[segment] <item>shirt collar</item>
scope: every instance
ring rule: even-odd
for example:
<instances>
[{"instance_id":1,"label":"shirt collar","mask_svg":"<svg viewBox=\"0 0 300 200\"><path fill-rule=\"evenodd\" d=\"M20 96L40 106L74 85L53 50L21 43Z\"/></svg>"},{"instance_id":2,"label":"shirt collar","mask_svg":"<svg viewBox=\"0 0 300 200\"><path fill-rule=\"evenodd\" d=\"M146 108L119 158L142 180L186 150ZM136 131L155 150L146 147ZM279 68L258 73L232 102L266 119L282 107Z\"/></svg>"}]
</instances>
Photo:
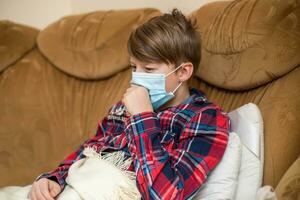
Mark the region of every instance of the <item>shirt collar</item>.
<instances>
[{"instance_id":1,"label":"shirt collar","mask_svg":"<svg viewBox=\"0 0 300 200\"><path fill-rule=\"evenodd\" d=\"M158 113L163 112L167 110L173 110L182 109L180 108L188 104L202 103L207 101L206 94L201 91L195 88L189 88L190 96L184 100L184 101L179 104L178 105L165 108L159 111L158 112Z\"/></svg>"},{"instance_id":2,"label":"shirt collar","mask_svg":"<svg viewBox=\"0 0 300 200\"><path fill-rule=\"evenodd\" d=\"M207 101L207 99L205 93L204 93L201 91L195 88L191 88L189 89L190 93L190 96L181 103L184 104L189 104L195 102L203 102Z\"/></svg>"}]
</instances>

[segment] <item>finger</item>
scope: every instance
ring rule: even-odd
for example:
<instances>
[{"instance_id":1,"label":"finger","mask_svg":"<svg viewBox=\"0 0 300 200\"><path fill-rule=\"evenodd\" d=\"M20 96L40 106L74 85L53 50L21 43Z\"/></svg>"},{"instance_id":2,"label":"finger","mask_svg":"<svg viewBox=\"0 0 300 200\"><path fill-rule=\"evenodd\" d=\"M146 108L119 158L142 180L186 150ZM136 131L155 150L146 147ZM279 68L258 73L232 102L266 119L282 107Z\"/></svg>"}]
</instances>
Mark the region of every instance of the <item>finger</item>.
<instances>
[{"instance_id":1,"label":"finger","mask_svg":"<svg viewBox=\"0 0 300 200\"><path fill-rule=\"evenodd\" d=\"M126 91L126 93L128 93L132 92L135 88L129 87L131 88L127 88Z\"/></svg>"},{"instance_id":2,"label":"finger","mask_svg":"<svg viewBox=\"0 0 300 200\"><path fill-rule=\"evenodd\" d=\"M52 189L50 192L50 195L53 197L55 197L59 194L60 190L56 189Z\"/></svg>"},{"instance_id":3,"label":"finger","mask_svg":"<svg viewBox=\"0 0 300 200\"><path fill-rule=\"evenodd\" d=\"M135 90L125 90L127 91L123 94L127 96L128 95L132 94L134 91Z\"/></svg>"},{"instance_id":4,"label":"finger","mask_svg":"<svg viewBox=\"0 0 300 200\"><path fill-rule=\"evenodd\" d=\"M123 96L127 96L129 93L127 90L123 95Z\"/></svg>"},{"instance_id":5,"label":"finger","mask_svg":"<svg viewBox=\"0 0 300 200\"><path fill-rule=\"evenodd\" d=\"M132 84L131 87L134 88L139 87L143 87L140 85L136 84Z\"/></svg>"},{"instance_id":6,"label":"finger","mask_svg":"<svg viewBox=\"0 0 300 200\"><path fill-rule=\"evenodd\" d=\"M39 188L41 193L46 200L54 200L50 195L48 186L49 182L44 182L40 184L39 183Z\"/></svg>"},{"instance_id":7,"label":"finger","mask_svg":"<svg viewBox=\"0 0 300 200\"><path fill-rule=\"evenodd\" d=\"M37 193L37 184L35 181L33 188L31 195L32 195L33 200L40 200L40 199Z\"/></svg>"},{"instance_id":8,"label":"finger","mask_svg":"<svg viewBox=\"0 0 300 200\"><path fill-rule=\"evenodd\" d=\"M145 89L148 90L143 86L137 85L133 85L132 88L132 90L141 89Z\"/></svg>"},{"instance_id":9,"label":"finger","mask_svg":"<svg viewBox=\"0 0 300 200\"><path fill-rule=\"evenodd\" d=\"M130 94L127 92L126 94L125 92L123 96L126 97Z\"/></svg>"},{"instance_id":10,"label":"finger","mask_svg":"<svg viewBox=\"0 0 300 200\"><path fill-rule=\"evenodd\" d=\"M39 183L37 183L36 182L35 187L34 193L37 200L46 200L43 195L42 195L39 187Z\"/></svg>"},{"instance_id":11,"label":"finger","mask_svg":"<svg viewBox=\"0 0 300 200\"><path fill-rule=\"evenodd\" d=\"M32 185L32 187L29 194L30 196L30 200L37 200L35 193L36 182L35 181Z\"/></svg>"},{"instance_id":12,"label":"finger","mask_svg":"<svg viewBox=\"0 0 300 200\"><path fill-rule=\"evenodd\" d=\"M52 184L49 184L50 195L53 197L57 196L60 192L61 190L61 189L60 185L55 183L50 183Z\"/></svg>"},{"instance_id":13,"label":"finger","mask_svg":"<svg viewBox=\"0 0 300 200\"><path fill-rule=\"evenodd\" d=\"M140 86L135 86L137 87L133 89L138 90L148 91L148 89L144 87Z\"/></svg>"},{"instance_id":14,"label":"finger","mask_svg":"<svg viewBox=\"0 0 300 200\"><path fill-rule=\"evenodd\" d=\"M134 84L132 85L127 89L134 90L138 88L146 88L143 86Z\"/></svg>"},{"instance_id":15,"label":"finger","mask_svg":"<svg viewBox=\"0 0 300 200\"><path fill-rule=\"evenodd\" d=\"M35 196L34 192L31 192L30 196L30 200L37 200L36 196Z\"/></svg>"}]
</instances>

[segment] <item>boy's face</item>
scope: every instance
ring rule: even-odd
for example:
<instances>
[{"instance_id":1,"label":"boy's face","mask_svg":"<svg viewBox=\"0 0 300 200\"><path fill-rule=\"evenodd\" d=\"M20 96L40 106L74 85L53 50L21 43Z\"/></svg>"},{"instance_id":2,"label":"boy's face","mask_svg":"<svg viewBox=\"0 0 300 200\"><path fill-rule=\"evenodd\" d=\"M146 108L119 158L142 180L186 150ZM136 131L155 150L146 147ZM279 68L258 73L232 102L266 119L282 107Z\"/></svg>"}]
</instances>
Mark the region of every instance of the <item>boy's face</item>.
<instances>
[{"instance_id":1,"label":"boy's face","mask_svg":"<svg viewBox=\"0 0 300 200\"><path fill-rule=\"evenodd\" d=\"M143 73L160 74L164 74L166 75L172 71L179 66L172 65L168 65L164 63L146 63L138 60L133 57L130 57L130 61L132 69L132 71L137 72ZM166 77L166 82L165 84L166 88L165 88L167 92L170 92L174 90L180 83L179 79L177 75L177 74L180 70L179 68L178 70Z\"/></svg>"}]
</instances>

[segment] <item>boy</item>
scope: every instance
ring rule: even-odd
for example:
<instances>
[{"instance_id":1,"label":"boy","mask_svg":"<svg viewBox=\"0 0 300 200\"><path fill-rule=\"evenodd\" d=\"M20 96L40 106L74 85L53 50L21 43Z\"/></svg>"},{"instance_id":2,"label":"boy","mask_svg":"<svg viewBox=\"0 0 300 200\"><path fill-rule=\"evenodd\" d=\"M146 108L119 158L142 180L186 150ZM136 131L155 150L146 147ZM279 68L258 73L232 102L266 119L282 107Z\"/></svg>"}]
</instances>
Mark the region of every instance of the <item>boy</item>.
<instances>
[{"instance_id":1,"label":"boy","mask_svg":"<svg viewBox=\"0 0 300 200\"><path fill-rule=\"evenodd\" d=\"M29 197L34 200L45 199L53 199L65 188L68 170L72 163L84 157L82 153L84 147L92 146L101 151L110 151L121 150L134 159L130 169L136 173L136 183L143 199L190 199L194 196L209 174L221 160L228 142L229 120L219 107L207 101L203 93L197 90L188 88L187 82L195 72L200 61L200 43L193 26L180 11L174 9L171 14L155 17L139 27L131 34L128 43L132 73L131 87L127 89L122 100L111 108L108 115L99 123L96 135L83 143L78 150L68 156L56 169L51 172L40 175L33 184Z\"/></svg>"}]
</instances>

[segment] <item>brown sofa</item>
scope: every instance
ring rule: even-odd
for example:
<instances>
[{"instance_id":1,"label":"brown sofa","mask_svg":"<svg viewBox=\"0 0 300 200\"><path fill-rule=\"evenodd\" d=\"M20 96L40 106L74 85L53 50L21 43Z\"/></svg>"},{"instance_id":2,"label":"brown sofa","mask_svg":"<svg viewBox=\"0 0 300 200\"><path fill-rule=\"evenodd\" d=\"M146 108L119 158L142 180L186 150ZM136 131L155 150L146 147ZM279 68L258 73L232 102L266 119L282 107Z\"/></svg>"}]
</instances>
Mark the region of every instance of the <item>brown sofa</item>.
<instances>
[{"instance_id":1,"label":"brown sofa","mask_svg":"<svg viewBox=\"0 0 300 200\"><path fill-rule=\"evenodd\" d=\"M152 17L161 14L159 10L148 8L143 9L111 11L101 11L65 17L51 24L43 30L37 30L33 28L8 21L0 20L0 186L30 184L40 173L54 169L57 164L89 137L95 134L97 123L106 113L111 105L120 99L128 86L131 74L126 46L127 38L132 30ZM191 86L198 88L205 92L212 101L221 105L225 111L230 111L249 102L257 103L262 113L264 122L265 152L263 185L270 185L275 188L279 199L299 199L300 183L300 47L300 2L296 0L237 0L232 2L227 1L210 3L191 13L189 17L197 20L202 42L202 58L198 72L190 82Z\"/></svg>"}]
</instances>

